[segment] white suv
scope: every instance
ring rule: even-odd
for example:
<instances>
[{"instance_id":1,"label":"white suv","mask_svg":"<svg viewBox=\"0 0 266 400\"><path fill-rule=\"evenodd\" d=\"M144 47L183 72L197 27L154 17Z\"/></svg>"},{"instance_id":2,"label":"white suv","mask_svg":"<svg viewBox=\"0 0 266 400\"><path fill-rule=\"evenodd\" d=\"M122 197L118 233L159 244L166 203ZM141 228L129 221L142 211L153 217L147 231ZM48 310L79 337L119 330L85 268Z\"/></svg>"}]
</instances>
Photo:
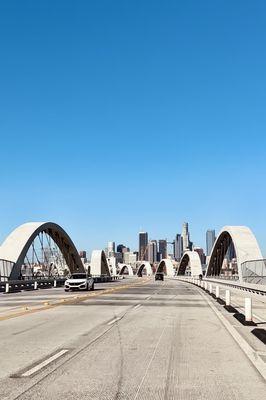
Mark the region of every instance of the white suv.
<instances>
[{"instance_id":1,"label":"white suv","mask_svg":"<svg viewBox=\"0 0 266 400\"><path fill-rule=\"evenodd\" d=\"M67 292L70 290L94 290L94 279L90 276L85 273L73 273L65 282L65 291Z\"/></svg>"}]
</instances>

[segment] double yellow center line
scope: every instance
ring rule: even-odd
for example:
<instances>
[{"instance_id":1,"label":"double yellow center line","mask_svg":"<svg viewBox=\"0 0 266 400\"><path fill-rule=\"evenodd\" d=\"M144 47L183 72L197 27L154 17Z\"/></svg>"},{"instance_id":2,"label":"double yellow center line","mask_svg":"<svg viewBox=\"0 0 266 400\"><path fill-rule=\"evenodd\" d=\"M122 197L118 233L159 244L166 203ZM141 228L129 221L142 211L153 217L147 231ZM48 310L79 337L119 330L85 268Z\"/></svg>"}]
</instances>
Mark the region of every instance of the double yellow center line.
<instances>
[{"instance_id":1,"label":"double yellow center line","mask_svg":"<svg viewBox=\"0 0 266 400\"><path fill-rule=\"evenodd\" d=\"M80 302L88 300L89 298L96 297L100 296L104 294L108 294L119 291L124 289L131 288L135 286L139 286L148 283L150 280L150 278L146 278L145 280L140 282L141 283L136 282L133 284L129 284L115 287L99 291L100 292L91 292L85 295L81 295L68 298L62 298L55 302L51 303L49 301L45 301L41 307L32 308L25 306L19 311L0 316L0 321L3 321L18 317L35 313L42 311L56 308L56 307L68 304L76 304Z\"/></svg>"}]
</instances>

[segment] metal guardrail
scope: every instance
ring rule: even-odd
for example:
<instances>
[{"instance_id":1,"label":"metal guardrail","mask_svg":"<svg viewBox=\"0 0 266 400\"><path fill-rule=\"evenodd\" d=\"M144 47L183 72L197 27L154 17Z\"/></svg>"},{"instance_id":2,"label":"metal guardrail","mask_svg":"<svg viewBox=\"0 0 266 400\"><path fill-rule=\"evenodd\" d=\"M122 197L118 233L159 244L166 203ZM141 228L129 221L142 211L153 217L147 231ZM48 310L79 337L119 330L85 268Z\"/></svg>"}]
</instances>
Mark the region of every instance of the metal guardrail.
<instances>
[{"instance_id":1,"label":"metal guardrail","mask_svg":"<svg viewBox=\"0 0 266 400\"><path fill-rule=\"evenodd\" d=\"M248 283L261 284L266 285L266 262L265 258L260 260L253 260L247 261L241 264L242 276L244 281Z\"/></svg>"},{"instance_id":2,"label":"metal guardrail","mask_svg":"<svg viewBox=\"0 0 266 400\"><path fill-rule=\"evenodd\" d=\"M237 281L239 280L239 276L237 275L219 275L215 276L210 276L210 278L212 278L224 280L233 281ZM206 278L208 278L207 276Z\"/></svg>"},{"instance_id":3,"label":"metal guardrail","mask_svg":"<svg viewBox=\"0 0 266 400\"><path fill-rule=\"evenodd\" d=\"M11 272L14 265L14 262L9 261L4 259L0 259L0 281L8 281L8 277L10 276L10 272Z\"/></svg>"},{"instance_id":4,"label":"metal guardrail","mask_svg":"<svg viewBox=\"0 0 266 400\"><path fill-rule=\"evenodd\" d=\"M260 285L251 284L245 283L243 284L235 282L224 281L220 280L222 279L210 278L207 277L203 279L204 281L211 282L217 284L222 285L241 290L254 293L255 294L266 296L266 286L264 287L263 287ZM191 280L192 282L192 277Z\"/></svg>"}]
</instances>

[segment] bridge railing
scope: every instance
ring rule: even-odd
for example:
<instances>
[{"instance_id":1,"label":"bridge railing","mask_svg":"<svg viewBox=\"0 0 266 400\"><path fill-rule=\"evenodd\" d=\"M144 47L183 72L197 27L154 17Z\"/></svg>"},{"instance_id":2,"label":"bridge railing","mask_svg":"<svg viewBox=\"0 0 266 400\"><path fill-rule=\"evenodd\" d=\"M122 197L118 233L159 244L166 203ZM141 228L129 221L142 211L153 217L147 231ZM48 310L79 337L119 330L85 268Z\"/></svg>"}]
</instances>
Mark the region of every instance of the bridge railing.
<instances>
[{"instance_id":1,"label":"bridge railing","mask_svg":"<svg viewBox=\"0 0 266 400\"><path fill-rule=\"evenodd\" d=\"M262 259L260 260L255 260L247 261L241 264L241 269L242 273L243 281L248 283L261 284L266 285L266 259Z\"/></svg>"},{"instance_id":2,"label":"bridge railing","mask_svg":"<svg viewBox=\"0 0 266 400\"><path fill-rule=\"evenodd\" d=\"M14 263L10 261L2 259L0 259L0 281L4 282L8 281L10 274L14 265Z\"/></svg>"}]
</instances>

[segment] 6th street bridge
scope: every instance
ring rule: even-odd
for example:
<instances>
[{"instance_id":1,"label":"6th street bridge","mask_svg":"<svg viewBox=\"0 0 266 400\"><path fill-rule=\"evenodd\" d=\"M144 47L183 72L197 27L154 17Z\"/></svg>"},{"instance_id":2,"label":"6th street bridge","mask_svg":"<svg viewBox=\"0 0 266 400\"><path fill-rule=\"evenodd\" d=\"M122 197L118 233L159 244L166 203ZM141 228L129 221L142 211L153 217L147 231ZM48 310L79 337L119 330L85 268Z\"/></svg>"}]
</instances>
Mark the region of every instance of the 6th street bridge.
<instances>
[{"instance_id":1,"label":"6th street bridge","mask_svg":"<svg viewBox=\"0 0 266 400\"><path fill-rule=\"evenodd\" d=\"M265 397L266 360L265 343L251 332L266 326L265 297L253 294L253 325L244 324L204 289L191 282L170 277L162 282L149 277L127 279L95 286L96 291L87 293L64 293L63 288L16 293L2 294L0 313L1 335L1 354L0 387L1 399L32 399L188 399L227 399L256 400ZM231 288L231 306L241 314L245 293L237 288ZM225 290L221 287L220 295L221 301Z\"/></svg>"}]
</instances>

